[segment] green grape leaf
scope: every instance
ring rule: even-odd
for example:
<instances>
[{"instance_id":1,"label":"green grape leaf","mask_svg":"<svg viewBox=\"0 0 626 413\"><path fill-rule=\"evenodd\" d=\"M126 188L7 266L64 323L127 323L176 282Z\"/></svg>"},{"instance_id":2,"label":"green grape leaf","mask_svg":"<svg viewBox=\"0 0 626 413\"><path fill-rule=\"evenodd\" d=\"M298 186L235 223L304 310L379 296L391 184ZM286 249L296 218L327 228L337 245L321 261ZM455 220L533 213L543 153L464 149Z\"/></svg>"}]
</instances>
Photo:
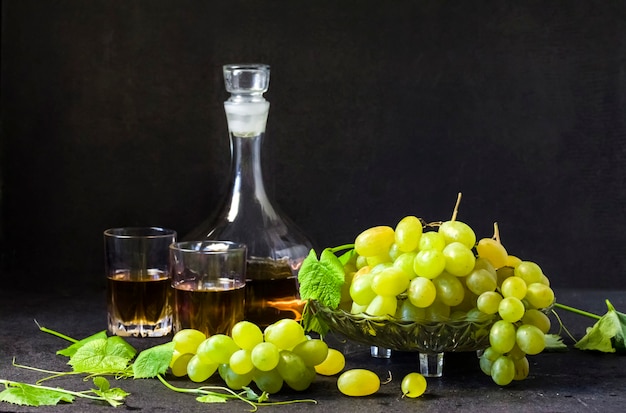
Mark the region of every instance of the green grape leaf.
<instances>
[{"instance_id":1,"label":"green grape leaf","mask_svg":"<svg viewBox=\"0 0 626 413\"><path fill-rule=\"evenodd\" d=\"M78 349L88 342L97 339L107 339L106 329L83 339L63 349L56 352L57 355L61 355L71 357L75 354Z\"/></svg>"},{"instance_id":2,"label":"green grape leaf","mask_svg":"<svg viewBox=\"0 0 626 413\"><path fill-rule=\"evenodd\" d=\"M341 298L341 288L345 280L345 275L342 262L329 248L323 250L319 261L314 250L311 250L309 254L303 262L299 272L298 278L300 285L300 295L303 300L317 300L321 305L334 309L339 305Z\"/></svg>"},{"instance_id":3,"label":"green grape leaf","mask_svg":"<svg viewBox=\"0 0 626 413\"><path fill-rule=\"evenodd\" d=\"M563 341L562 337L557 334L545 334L545 340L546 344L545 351L550 352L558 352L567 351L568 349L567 345Z\"/></svg>"},{"instance_id":4,"label":"green grape leaf","mask_svg":"<svg viewBox=\"0 0 626 413\"><path fill-rule=\"evenodd\" d=\"M626 314L616 311L612 304L606 299L608 309L607 313L603 316L591 327L587 331L586 335L574 345L581 350L592 350L612 353L617 352L622 353L626 352L626 346L625 342L626 336Z\"/></svg>"},{"instance_id":5,"label":"green grape leaf","mask_svg":"<svg viewBox=\"0 0 626 413\"><path fill-rule=\"evenodd\" d=\"M226 403L228 399L226 396L224 396L214 393L205 395L196 398L197 401L203 403Z\"/></svg>"},{"instance_id":6,"label":"green grape leaf","mask_svg":"<svg viewBox=\"0 0 626 413\"><path fill-rule=\"evenodd\" d=\"M101 397L112 406L116 407L122 404L127 396L131 394L119 388L110 388L110 384L108 380L104 377L98 376L93 379L94 384L99 388L97 389L93 389L93 393Z\"/></svg>"},{"instance_id":7,"label":"green grape leaf","mask_svg":"<svg viewBox=\"0 0 626 413\"><path fill-rule=\"evenodd\" d=\"M60 402L72 403L74 401L75 397L62 391L58 391L50 389L44 389L24 383L20 383L12 382L4 391L0 392L0 401L18 405L35 406L51 406L56 405Z\"/></svg>"},{"instance_id":8,"label":"green grape leaf","mask_svg":"<svg viewBox=\"0 0 626 413\"><path fill-rule=\"evenodd\" d=\"M164 374L167 370L173 354L175 343L170 341L170 342L152 347L141 352L137 357L132 367L134 379L151 378L155 377L159 374Z\"/></svg>"},{"instance_id":9,"label":"green grape leaf","mask_svg":"<svg viewBox=\"0 0 626 413\"><path fill-rule=\"evenodd\" d=\"M95 339L88 342L78 349L68 362L73 368L74 372L91 373L119 373L125 371L130 361L136 355L136 350L119 336L113 336L106 339Z\"/></svg>"}]
</instances>

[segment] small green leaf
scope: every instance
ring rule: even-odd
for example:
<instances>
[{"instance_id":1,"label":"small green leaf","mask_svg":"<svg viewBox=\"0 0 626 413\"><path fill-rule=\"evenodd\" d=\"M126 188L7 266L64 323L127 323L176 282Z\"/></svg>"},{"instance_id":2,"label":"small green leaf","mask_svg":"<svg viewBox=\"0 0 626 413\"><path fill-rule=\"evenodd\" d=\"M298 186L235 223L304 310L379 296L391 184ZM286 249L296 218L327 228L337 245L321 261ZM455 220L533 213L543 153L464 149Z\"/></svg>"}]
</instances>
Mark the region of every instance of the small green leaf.
<instances>
[{"instance_id":1,"label":"small green leaf","mask_svg":"<svg viewBox=\"0 0 626 413\"><path fill-rule=\"evenodd\" d=\"M343 265L337 256L329 249L324 249L318 262L315 250L311 250L306 259L304 260L298 276L300 284L300 293L303 300L315 300L324 306L334 309L339 305L341 298L341 288L345 280L345 274L343 269Z\"/></svg>"},{"instance_id":2,"label":"small green leaf","mask_svg":"<svg viewBox=\"0 0 626 413\"><path fill-rule=\"evenodd\" d=\"M626 352L626 347L625 343L626 335L626 314L616 311L612 304L606 299L608 309L607 313L598 320L592 327L588 329L586 335L576 343L575 347L582 350L594 350L604 352Z\"/></svg>"},{"instance_id":3,"label":"small green leaf","mask_svg":"<svg viewBox=\"0 0 626 413\"><path fill-rule=\"evenodd\" d=\"M556 334L545 334L545 340L546 344L545 351L556 352L567 351L568 349L567 345L562 341L562 337Z\"/></svg>"},{"instance_id":4,"label":"small green leaf","mask_svg":"<svg viewBox=\"0 0 626 413\"><path fill-rule=\"evenodd\" d=\"M213 394L209 394L197 397L196 399L198 402L207 403L226 403L228 399L227 397L212 393Z\"/></svg>"},{"instance_id":5,"label":"small green leaf","mask_svg":"<svg viewBox=\"0 0 626 413\"><path fill-rule=\"evenodd\" d=\"M134 378L138 379L145 378L151 378L155 377L159 374L164 374L167 370L173 354L175 343L173 342L168 342L145 350L140 353L132 366Z\"/></svg>"},{"instance_id":6,"label":"small green leaf","mask_svg":"<svg viewBox=\"0 0 626 413\"><path fill-rule=\"evenodd\" d=\"M105 378L101 376L100 376L93 378L94 385L96 385L100 391L106 391L110 389L110 385L109 381Z\"/></svg>"},{"instance_id":7,"label":"small green leaf","mask_svg":"<svg viewBox=\"0 0 626 413\"><path fill-rule=\"evenodd\" d=\"M78 349L88 342L97 339L106 339L107 335L105 330L97 333L83 339L63 349L56 352L56 354L71 357L75 354Z\"/></svg>"},{"instance_id":8,"label":"small green leaf","mask_svg":"<svg viewBox=\"0 0 626 413\"><path fill-rule=\"evenodd\" d=\"M120 337L115 336L105 339L95 339L88 342L78 349L68 362L73 368L74 372L92 373L117 373L125 371L130 361L136 353L136 350Z\"/></svg>"},{"instance_id":9,"label":"small green leaf","mask_svg":"<svg viewBox=\"0 0 626 413\"><path fill-rule=\"evenodd\" d=\"M110 388L110 382L105 378L100 376L94 378L93 382L99 389L93 389L93 393L101 397L112 406L116 407L122 404L129 393L119 388Z\"/></svg>"},{"instance_id":10,"label":"small green leaf","mask_svg":"<svg viewBox=\"0 0 626 413\"><path fill-rule=\"evenodd\" d=\"M12 383L10 387L7 387L4 391L0 392L0 401L18 405L37 406L51 406L56 405L60 402L72 403L75 397L62 391L40 388L23 383Z\"/></svg>"}]
</instances>

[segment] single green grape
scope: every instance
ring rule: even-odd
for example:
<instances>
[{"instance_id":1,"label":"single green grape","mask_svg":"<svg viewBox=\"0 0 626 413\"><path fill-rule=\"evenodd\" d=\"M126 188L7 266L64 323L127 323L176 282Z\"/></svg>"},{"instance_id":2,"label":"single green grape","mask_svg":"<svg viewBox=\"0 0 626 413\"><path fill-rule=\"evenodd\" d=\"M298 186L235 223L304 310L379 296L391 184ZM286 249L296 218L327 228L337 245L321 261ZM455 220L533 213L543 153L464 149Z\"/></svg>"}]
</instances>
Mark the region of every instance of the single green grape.
<instances>
[{"instance_id":1,"label":"single green grape","mask_svg":"<svg viewBox=\"0 0 626 413\"><path fill-rule=\"evenodd\" d=\"M232 354L229 361L229 365L234 372L241 375L246 374L250 372L254 369L254 365L251 358L251 350L241 349Z\"/></svg>"},{"instance_id":2,"label":"single green grape","mask_svg":"<svg viewBox=\"0 0 626 413\"><path fill-rule=\"evenodd\" d=\"M476 236L473 230L470 226L463 222L454 220L456 221L446 221L441 224L438 230L444 237L446 244L449 244L454 242L458 242L464 245L469 249L473 248L476 243Z\"/></svg>"},{"instance_id":3,"label":"single green grape","mask_svg":"<svg viewBox=\"0 0 626 413\"><path fill-rule=\"evenodd\" d=\"M525 298L530 304L536 308L546 308L553 304L555 297L553 290L548 286L544 284L539 282L528 285L527 292Z\"/></svg>"},{"instance_id":4,"label":"single green grape","mask_svg":"<svg viewBox=\"0 0 626 413\"><path fill-rule=\"evenodd\" d=\"M378 295L395 297L403 292L408 288L410 281L409 276L402 270L392 265L391 267L387 268L379 273L374 275L372 280L371 287L372 291Z\"/></svg>"},{"instance_id":5,"label":"single green grape","mask_svg":"<svg viewBox=\"0 0 626 413\"><path fill-rule=\"evenodd\" d=\"M446 244L445 238L441 233L434 231L423 232L418 245L418 250L435 250L442 251Z\"/></svg>"},{"instance_id":6,"label":"single green grape","mask_svg":"<svg viewBox=\"0 0 626 413\"><path fill-rule=\"evenodd\" d=\"M376 293L372 290L371 286L374 275L370 272L354 277L350 289L350 296L354 302L360 305L367 305L373 300L376 295Z\"/></svg>"},{"instance_id":7,"label":"single green grape","mask_svg":"<svg viewBox=\"0 0 626 413\"><path fill-rule=\"evenodd\" d=\"M315 366L323 362L327 357L329 349L327 344L323 341L319 339L309 339L300 343L293 348L292 352L302 358L306 366Z\"/></svg>"},{"instance_id":8,"label":"single green grape","mask_svg":"<svg viewBox=\"0 0 626 413\"><path fill-rule=\"evenodd\" d=\"M372 371L364 369L350 369L341 374L337 381L337 385L340 392L348 396L367 396L376 393L380 387L380 378Z\"/></svg>"},{"instance_id":9,"label":"single green grape","mask_svg":"<svg viewBox=\"0 0 626 413\"><path fill-rule=\"evenodd\" d=\"M195 355L191 353L181 353L175 350L174 350L169 366L172 374L176 377L184 377L187 373L187 366L192 357Z\"/></svg>"},{"instance_id":10,"label":"single green grape","mask_svg":"<svg viewBox=\"0 0 626 413\"><path fill-rule=\"evenodd\" d=\"M491 238L484 238L480 240L476 246L478 256L486 259L490 261L492 265L496 268L501 268L507 264L507 260L508 254L505 248L500 242L495 240Z\"/></svg>"},{"instance_id":11,"label":"single green grape","mask_svg":"<svg viewBox=\"0 0 626 413\"><path fill-rule=\"evenodd\" d=\"M426 390L427 386L427 382L424 376L419 373L413 372L406 375L403 379L401 383L401 389L404 396L411 398L415 398L421 396Z\"/></svg>"},{"instance_id":12,"label":"single green grape","mask_svg":"<svg viewBox=\"0 0 626 413\"><path fill-rule=\"evenodd\" d=\"M368 306L365 312L372 316L380 316L389 315L393 316L396 312L397 308L397 300L395 296L385 296L377 295L371 302Z\"/></svg>"},{"instance_id":13,"label":"single green grape","mask_svg":"<svg viewBox=\"0 0 626 413\"><path fill-rule=\"evenodd\" d=\"M465 294L465 289L459 278L446 272L444 272L434 279L433 282L436 288L436 296L442 303L448 306L456 306L462 302Z\"/></svg>"},{"instance_id":14,"label":"single green grape","mask_svg":"<svg viewBox=\"0 0 626 413\"><path fill-rule=\"evenodd\" d=\"M410 299L405 299L402 303L397 309L395 317L400 320L405 321L412 321L425 320L426 316L425 308L419 308L412 304Z\"/></svg>"},{"instance_id":15,"label":"single green grape","mask_svg":"<svg viewBox=\"0 0 626 413\"><path fill-rule=\"evenodd\" d=\"M500 386L504 386L510 384L513 380L515 376L515 366L514 361L510 358L506 356L502 355L495 360L492 365L491 372L491 376L494 382Z\"/></svg>"},{"instance_id":16,"label":"single green grape","mask_svg":"<svg viewBox=\"0 0 626 413\"><path fill-rule=\"evenodd\" d=\"M491 376L491 369L494 361L502 355L502 354L497 351L491 347L487 347L484 351L480 358L479 363L480 368L486 375Z\"/></svg>"},{"instance_id":17,"label":"single green grape","mask_svg":"<svg viewBox=\"0 0 626 413\"><path fill-rule=\"evenodd\" d=\"M205 363L196 353L189 361L187 365L187 374L190 380L194 382L203 382L213 375L217 369L219 365L218 363Z\"/></svg>"},{"instance_id":18,"label":"single green grape","mask_svg":"<svg viewBox=\"0 0 626 413\"><path fill-rule=\"evenodd\" d=\"M529 373L529 362L526 356L512 361L514 362L515 372L513 379L518 381L523 380L527 378Z\"/></svg>"},{"instance_id":19,"label":"single green grape","mask_svg":"<svg viewBox=\"0 0 626 413\"><path fill-rule=\"evenodd\" d=\"M423 226L420 220L414 216L408 216L400 220L395 229L395 243L401 251L406 252L413 251L418 247L421 236L423 232Z\"/></svg>"},{"instance_id":20,"label":"single green grape","mask_svg":"<svg viewBox=\"0 0 626 413\"><path fill-rule=\"evenodd\" d=\"M447 321L450 317L450 306L442 302L438 299L435 300L430 306L425 309L425 319L432 322L442 322Z\"/></svg>"},{"instance_id":21,"label":"single green grape","mask_svg":"<svg viewBox=\"0 0 626 413\"><path fill-rule=\"evenodd\" d=\"M277 369L273 369L269 371L256 371L253 377L253 380L259 389L260 390L269 394L274 394L278 392L282 389L284 381Z\"/></svg>"},{"instance_id":22,"label":"single green grape","mask_svg":"<svg viewBox=\"0 0 626 413\"><path fill-rule=\"evenodd\" d=\"M516 328L512 323L504 320L498 320L492 326L489 333L489 338L490 346L496 351L502 354L509 352L512 349L516 342Z\"/></svg>"},{"instance_id":23,"label":"single green grape","mask_svg":"<svg viewBox=\"0 0 626 413\"><path fill-rule=\"evenodd\" d=\"M393 266L400 269L405 272L409 279L412 279L416 277L416 274L414 270L414 262L417 252L407 252L399 255L393 262Z\"/></svg>"},{"instance_id":24,"label":"single green grape","mask_svg":"<svg viewBox=\"0 0 626 413\"><path fill-rule=\"evenodd\" d=\"M329 347L327 356L325 360L321 363L314 366L316 372L321 375L330 376L337 374L343 370L345 366L345 358L343 354L339 351Z\"/></svg>"},{"instance_id":25,"label":"single green grape","mask_svg":"<svg viewBox=\"0 0 626 413\"><path fill-rule=\"evenodd\" d=\"M294 390L301 391L308 388L315 377L315 369L306 365L300 356L288 350L281 350L278 364L276 368L286 384Z\"/></svg>"},{"instance_id":26,"label":"single green grape","mask_svg":"<svg viewBox=\"0 0 626 413\"><path fill-rule=\"evenodd\" d=\"M228 363L232 354L240 348L237 345L230 336L222 334L216 334L206 339L198 346L196 354L198 354L206 364L212 362L221 364L224 363Z\"/></svg>"},{"instance_id":27,"label":"single green grape","mask_svg":"<svg viewBox=\"0 0 626 413\"><path fill-rule=\"evenodd\" d=\"M468 289L478 296L484 292L495 291L497 287L497 278L495 275L495 271L493 275L487 269L475 269L468 275L467 275L465 283Z\"/></svg>"},{"instance_id":28,"label":"single green grape","mask_svg":"<svg viewBox=\"0 0 626 413\"><path fill-rule=\"evenodd\" d=\"M373 267L380 264L387 264L391 265L392 263L392 259L389 255L388 253L387 253L379 255L366 257L367 264L372 267Z\"/></svg>"},{"instance_id":29,"label":"single green grape","mask_svg":"<svg viewBox=\"0 0 626 413\"><path fill-rule=\"evenodd\" d=\"M441 250L435 249L426 249L424 250L420 250L415 257L414 262L414 271L416 275L431 279L435 278L442 273L446 265L446 259Z\"/></svg>"},{"instance_id":30,"label":"single green grape","mask_svg":"<svg viewBox=\"0 0 626 413\"><path fill-rule=\"evenodd\" d=\"M517 328L516 339L517 344L522 351L530 355L535 355L541 353L545 347L545 335L538 327L528 324L523 324Z\"/></svg>"},{"instance_id":31,"label":"single green grape","mask_svg":"<svg viewBox=\"0 0 626 413\"><path fill-rule=\"evenodd\" d=\"M437 293L437 289L433 281L427 278L419 276L410 281L409 287L407 293L409 301L413 306L420 308L425 308L431 305L435 300Z\"/></svg>"},{"instance_id":32,"label":"single green grape","mask_svg":"<svg viewBox=\"0 0 626 413\"><path fill-rule=\"evenodd\" d=\"M472 250L462 243L456 241L446 245L442 252L445 259L445 270L451 274L460 277L468 275L474 268L476 259Z\"/></svg>"},{"instance_id":33,"label":"single green grape","mask_svg":"<svg viewBox=\"0 0 626 413\"><path fill-rule=\"evenodd\" d=\"M257 325L248 321L240 321L234 325L231 332L231 336L234 342L242 349L250 350L263 341L263 333Z\"/></svg>"},{"instance_id":34,"label":"single green grape","mask_svg":"<svg viewBox=\"0 0 626 413\"><path fill-rule=\"evenodd\" d=\"M503 280L500 290L503 297L514 297L520 300L524 299L526 295L527 290L527 286L525 282L522 278L516 276L512 276Z\"/></svg>"},{"instance_id":35,"label":"single green grape","mask_svg":"<svg viewBox=\"0 0 626 413\"><path fill-rule=\"evenodd\" d=\"M358 254L362 256L369 257L384 255L387 255L391 246L395 241L395 234L394 229L388 226L376 226L365 230L358 235L355 240L355 249Z\"/></svg>"},{"instance_id":36,"label":"single green grape","mask_svg":"<svg viewBox=\"0 0 626 413\"><path fill-rule=\"evenodd\" d=\"M482 312L486 314L494 314L498 312L500 302L503 298L498 292L494 291L490 291L482 293L478 298L476 305L478 309Z\"/></svg>"},{"instance_id":37,"label":"single green grape","mask_svg":"<svg viewBox=\"0 0 626 413\"><path fill-rule=\"evenodd\" d=\"M171 341L174 343L174 348L181 353L195 353L200 343L206 339L206 335L202 332L198 330L192 329L182 329L175 333Z\"/></svg>"},{"instance_id":38,"label":"single green grape","mask_svg":"<svg viewBox=\"0 0 626 413\"><path fill-rule=\"evenodd\" d=\"M246 374L241 375L236 373L232 370L228 364L220 364L218 368L218 372L220 376L224 381L229 388L233 390L240 390L249 385L252 381L254 374L254 370Z\"/></svg>"},{"instance_id":39,"label":"single green grape","mask_svg":"<svg viewBox=\"0 0 626 413\"><path fill-rule=\"evenodd\" d=\"M252 349L251 354L251 360L254 366L259 370L264 371L268 371L273 369L278 365L280 351L277 346L270 342L264 342L258 344Z\"/></svg>"},{"instance_id":40,"label":"single green grape","mask_svg":"<svg viewBox=\"0 0 626 413\"><path fill-rule=\"evenodd\" d=\"M514 323L520 320L523 316L525 312L525 307L521 300L515 297L505 297L500 301L498 309L499 314L502 319L509 322Z\"/></svg>"},{"instance_id":41,"label":"single green grape","mask_svg":"<svg viewBox=\"0 0 626 413\"><path fill-rule=\"evenodd\" d=\"M525 281L527 285L534 283L539 283L542 281L542 277L543 273L539 265L531 261L523 261L514 268L514 275L520 277Z\"/></svg>"},{"instance_id":42,"label":"single green grape","mask_svg":"<svg viewBox=\"0 0 626 413\"><path fill-rule=\"evenodd\" d=\"M275 344L280 349L288 349L292 348L299 343L305 340L305 334L301 324L293 319L289 319L285 318L277 321L266 328L264 334L265 341Z\"/></svg>"},{"instance_id":43,"label":"single green grape","mask_svg":"<svg viewBox=\"0 0 626 413\"><path fill-rule=\"evenodd\" d=\"M545 334L549 332L551 325L550 319L546 314L539 310L535 309L527 309L526 312L522 318L522 324L528 324L533 325L537 327Z\"/></svg>"}]
</instances>

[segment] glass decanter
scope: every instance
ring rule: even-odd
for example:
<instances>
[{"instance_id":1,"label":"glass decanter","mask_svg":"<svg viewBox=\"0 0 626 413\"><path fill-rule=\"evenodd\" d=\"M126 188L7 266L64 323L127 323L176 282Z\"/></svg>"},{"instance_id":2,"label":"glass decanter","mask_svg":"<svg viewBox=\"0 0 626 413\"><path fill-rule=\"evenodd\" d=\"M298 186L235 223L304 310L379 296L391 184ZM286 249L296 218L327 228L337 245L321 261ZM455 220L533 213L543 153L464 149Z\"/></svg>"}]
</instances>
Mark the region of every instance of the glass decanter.
<instances>
[{"instance_id":1,"label":"glass decanter","mask_svg":"<svg viewBox=\"0 0 626 413\"><path fill-rule=\"evenodd\" d=\"M262 171L261 147L266 128L269 106L263 95L269 87L270 67L262 64L233 65L223 66L226 90L232 95L224 104L230 137L231 157L230 189L223 205L216 216L192 231L185 239L198 240L202 239L227 240L245 243L248 249L246 284L246 319L264 327L282 318L300 319L303 306L299 296L297 276L300 266L312 247L311 242L291 220L281 213L265 189Z\"/></svg>"}]
</instances>

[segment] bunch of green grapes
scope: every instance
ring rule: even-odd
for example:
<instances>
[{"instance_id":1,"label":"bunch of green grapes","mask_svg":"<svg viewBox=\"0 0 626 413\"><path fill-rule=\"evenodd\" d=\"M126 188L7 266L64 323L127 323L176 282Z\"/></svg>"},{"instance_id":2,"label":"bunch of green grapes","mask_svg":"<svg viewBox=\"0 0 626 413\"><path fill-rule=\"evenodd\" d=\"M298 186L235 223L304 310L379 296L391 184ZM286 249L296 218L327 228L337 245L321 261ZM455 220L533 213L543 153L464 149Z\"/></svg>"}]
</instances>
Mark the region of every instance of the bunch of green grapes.
<instances>
[{"instance_id":1,"label":"bunch of green grapes","mask_svg":"<svg viewBox=\"0 0 626 413\"><path fill-rule=\"evenodd\" d=\"M202 332L192 329L185 329L177 332L172 340L175 344L170 369L172 374L179 377L187 375L193 382L202 382L210 378L216 371L230 389L239 390L254 382L259 390L272 394L280 391L284 384L295 390L300 391L308 388L318 373L332 375L342 370L345 364L345 359L339 351L329 348L324 341L308 337L299 323L291 319L282 319L267 327L264 332L254 323L243 320L234 326L230 335L217 334L207 338Z\"/></svg>"},{"instance_id":2,"label":"bunch of green grapes","mask_svg":"<svg viewBox=\"0 0 626 413\"><path fill-rule=\"evenodd\" d=\"M481 366L498 384L505 385L528 374L528 362L525 356L540 353L545 346L545 335L550 327L549 319L541 310L551 305L555 298L547 277L536 263L519 259L508 254L498 237L478 240L471 226L454 219L437 224L426 225L415 216L408 216L400 220L395 228L384 226L371 227L357 236L355 242L356 260L346 268L346 277L350 286L343 291L342 305L353 314L366 313L373 316L386 316L408 321L442 322L463 318L496 316L498 319L490 330L490 347L483 355Z\"/></svg>"}]
</instances>

